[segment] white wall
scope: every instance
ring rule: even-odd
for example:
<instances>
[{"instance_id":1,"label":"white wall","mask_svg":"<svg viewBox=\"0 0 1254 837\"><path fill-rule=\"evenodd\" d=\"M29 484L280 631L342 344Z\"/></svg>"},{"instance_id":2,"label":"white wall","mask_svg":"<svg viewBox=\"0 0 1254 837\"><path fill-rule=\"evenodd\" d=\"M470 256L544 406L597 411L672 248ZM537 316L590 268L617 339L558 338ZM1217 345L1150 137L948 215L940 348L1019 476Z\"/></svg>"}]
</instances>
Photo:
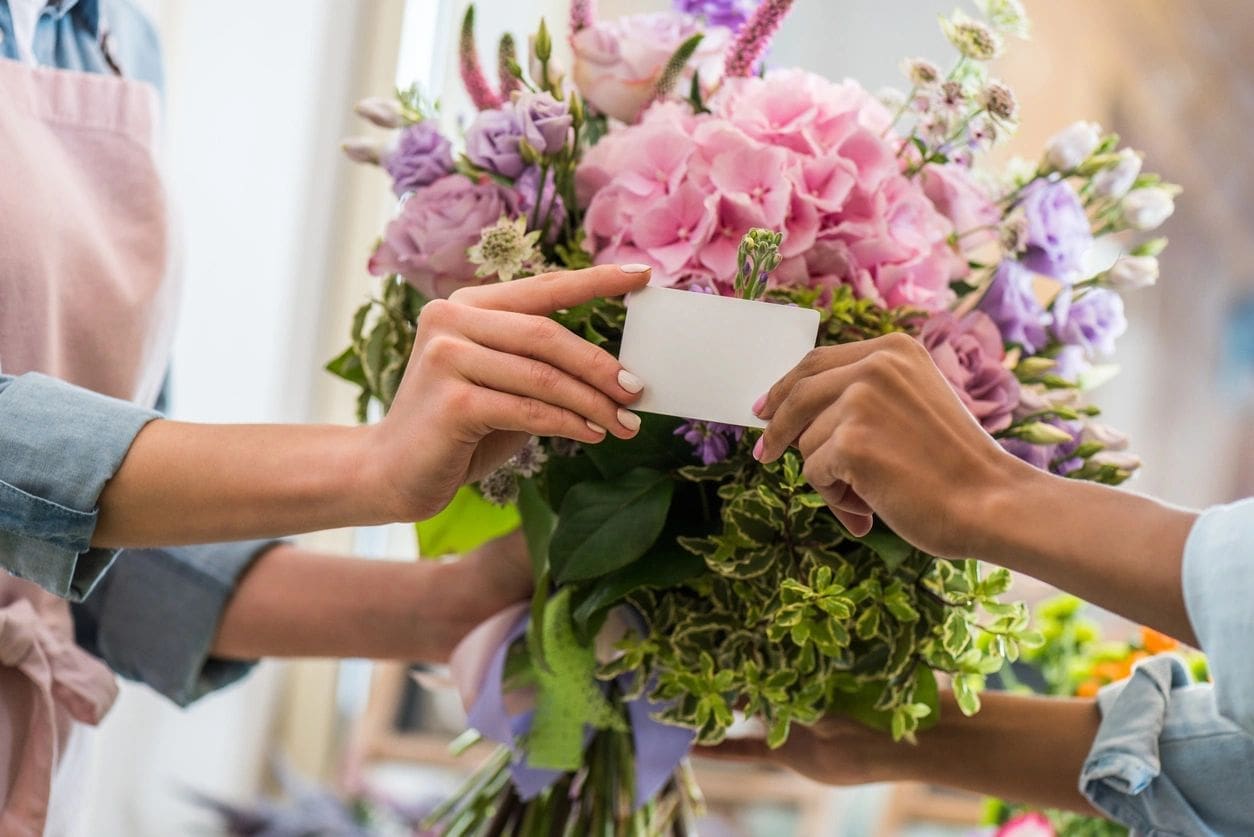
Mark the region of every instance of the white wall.
<instances>
[{"instance_id":1,"label":"white wall","mask_svg":"<svg viewBox=\"0 0 1254 837\"><path fill-rule=\"evenodd\" d=\"M167 64L168 166L186 243L185 284L173 368L175 416L202 421L291 421L309 418L311 386L324 360L317 333L323 317L334 188L346 165L337 152L347 104L344 91L357 7L346 0L215 0L148 0L164 38ZM159 837L190 832L197 819L179 795L185 787L246 800L256 794L282 672L267 666L241 684L182 711L142 687L128 685L97 736L95 782L87 799L87 833L94 837Z\"/></svg>"}]
</instances>

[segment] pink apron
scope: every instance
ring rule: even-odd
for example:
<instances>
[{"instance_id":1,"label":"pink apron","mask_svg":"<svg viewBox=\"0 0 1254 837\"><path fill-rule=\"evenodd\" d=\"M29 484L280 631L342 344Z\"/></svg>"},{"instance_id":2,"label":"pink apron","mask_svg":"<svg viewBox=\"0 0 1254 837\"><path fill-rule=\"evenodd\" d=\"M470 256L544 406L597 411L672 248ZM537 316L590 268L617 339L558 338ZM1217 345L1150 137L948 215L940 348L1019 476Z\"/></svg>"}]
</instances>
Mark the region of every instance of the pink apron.
<instances>
[{"instance_id":1,"label":"pink apron","mask_svg":"<svg viewBox=\"0 0 1254 837\"><path fill-rule=\"evenodd\" d=\"M36 370L109 395L150 405L156 397L166 364L172 299L167 274L169 243L166 200L154 153L158 100L153 87L117 77L33 67L0 59L0 332L0 369L10 376ZM30 584L0 572L0 836L22 837L64 833L82 787L65 787L70 770L67 747L77 723L96 725L116 698L116 684L109 669L74 643L69 605Z\"/></svg>"}]
</instances>

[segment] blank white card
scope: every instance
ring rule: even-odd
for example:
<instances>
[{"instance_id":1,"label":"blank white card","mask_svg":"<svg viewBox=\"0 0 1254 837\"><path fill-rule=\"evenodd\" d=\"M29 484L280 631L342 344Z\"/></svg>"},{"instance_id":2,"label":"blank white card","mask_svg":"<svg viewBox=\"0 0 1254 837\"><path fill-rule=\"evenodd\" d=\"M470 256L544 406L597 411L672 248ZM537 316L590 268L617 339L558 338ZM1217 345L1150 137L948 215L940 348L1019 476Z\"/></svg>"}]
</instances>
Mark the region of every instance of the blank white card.
<instances>
[{"instance_id":1,"label":"blank white card","mask_svg":"<svg viewBox=\"0 0 1254 837\"><path fill-rule=\"evenodd\" d=\"M649 286L626 297L627 315L619 360L626 369L639 377L646 385L642 397L631 409L645 412L752 427L765 426L752 412L753 403L801 360L815 346L819 324L819 312L807 308Z\"/></svg>"}]
</instances>

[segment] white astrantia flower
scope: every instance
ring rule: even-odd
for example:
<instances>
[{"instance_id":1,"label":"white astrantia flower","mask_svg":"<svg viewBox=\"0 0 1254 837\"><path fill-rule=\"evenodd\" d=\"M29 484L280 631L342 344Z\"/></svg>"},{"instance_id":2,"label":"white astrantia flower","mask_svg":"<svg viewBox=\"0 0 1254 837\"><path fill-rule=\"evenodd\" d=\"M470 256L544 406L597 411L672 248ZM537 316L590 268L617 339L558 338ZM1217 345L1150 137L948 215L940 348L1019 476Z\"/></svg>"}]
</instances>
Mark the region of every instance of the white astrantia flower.
<instances>
[{"instance_id":1,"label":"white astrantia flower","mask_svg":"<svg viewBox=\"0 0 1254 837\"><path fill-rule=\"evenodd\" d=\"M1061 131L1049 140L1046 147L1046 161L1054 169L1061 172L1069 172L1075 170L1091 156L1100 144L1101 138L1101 127L1094 122L1077 121Z\"/></svg>"},{"instance_id":2,"label":"white astrantia flower","mask_svg":"<svg viewBox=\"0 0 1254 837\"><path fill-rule=\"evenodd\" d=\"M1156 229L1174 213L1174 200L1172 194L1166 189L1158 187L1148 187L1135 190L1125 196L1122 203L1123 218L1128 225L1134 229L1144 231Z\"/></svg>"},{"instance_id":3,"label":"white astrantia flower","mask_svg":"<svg viewBox=\"0 0 1254 837\"><path fill-rule=\"evenodd\" d=\"M1143 289L1154 285L1159 277L1159 263L1157 258L1153 256L1140 256L1126 255L1120 257L1107 273L1107 280L1112 287L1122 291Z\"/></svg>"},{"instance_id":4,"label":"white astrantia flower","mask_svg":"<svg viewBox=\"0 0 1254 837\"><path fill-rule=\"evenodd\" d=\"M1025 8L1020 0L975 0L976 6L995 28L1002 33L1008 35L1013 35L1022 39L1027 39L1030 35L1030 20Z\"/></svg>"},{"instance_id":5,"label":"white astrantia flower","mask_svg":"<svg viewBox=\"0 0 1254 837\"><path fill-rule=\"evenodd\" d=\"M907 102L905 94L898 89L890 86L885 86L877 91L876 97L881 104L891 112L896 112L905 108Z\"/></svg>"},{"instance_id":6,"label":"white astrantia flower","mask_svg":"<svg viewBox=\"0 0 1254 837\"><path fill-rule=\"evenodd\" d=\"M941 71L936 65L925 59L917 58L903 60L902 71L911 84L917 87L922 87L933 84L939 81L941 77Z\"/></svg>"},{"instance_id":7,"label":"white astrantia flower","mask_svg":"<svg viewBox=\"0 0 1254 837\"><path fill-rule=\"evenodd\" d=\"M509 281L526 270L538 257L535 246L540 236L539 231L527 232L527 220L522 217L511 220L503 216L495 225L485 228L481 233L480 241L468 250L468 256L471 262L477 265L476 276L485 277L496 275L500 281Z\"/></svg>"},{"instance_id":8,"label":"white astrantia flower","mask_svg":"<svg viewBox=\"0 0 1254 837\"><path fill-rule=\"evenodd\" d=\"M979 62L991 61L1001 53L1003 43L1000 35L986 24L970 17L958 9L950 17L941 17L941 28L946 37L955 48L966 58Z\"/></svg>"},{"instance_id":9,"label":"white astrantia flower","mask_svg":"<svg viewBox=\"0 0 1254 837\"><path fill-rule=\"evenodd\" d=\"M1115 164L1096 173L1092 179L1094 193L1100 197L1115 199L1121 198L1132 188L1142 168L1142 157L1140 153L1130 148L1123 148L1118 155L1118 160Z\"/></svg>"}]
</instances>

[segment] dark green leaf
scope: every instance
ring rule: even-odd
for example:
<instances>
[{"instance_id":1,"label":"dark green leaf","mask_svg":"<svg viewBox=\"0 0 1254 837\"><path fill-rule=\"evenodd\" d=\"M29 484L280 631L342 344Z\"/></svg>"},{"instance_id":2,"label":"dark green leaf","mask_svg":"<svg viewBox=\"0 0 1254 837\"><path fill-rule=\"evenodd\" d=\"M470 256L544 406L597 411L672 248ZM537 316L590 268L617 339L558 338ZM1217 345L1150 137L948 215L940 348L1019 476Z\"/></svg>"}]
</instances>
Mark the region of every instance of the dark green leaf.
<instances>
[{"instance_id":1,"label":"dark green leaf","mask_svg":"<svg viewBox=\"0 0 1254 837\"><path fill-rule=\"evenodd\" d=\"M877 523L873 529L865 536L860 538L853 538L872 549L884 562L889 569L895 569L908 559L914 550L912 546L882 524Z\"/></svg>"},{"instance_id":2,"label":"dark green leaf","mask_svg":"<svg viewBox=\"0 0 1254 837\"><path fill-rule=\"evenodd\" d=\"M647 468L636 468L613 480L579 483L566 494L549 547L549 559L554 579L559 583L596 578L627 565L639 558L653 545L664 527L675 484L667 475Z\"/></svg>"},{"instance_id":3,"label":"dark green leaf","mask_svg":"<svg viewBox=\"0 0 1254 837\"><path fill-rule=\"evenodd\" d=\"M612 479L621 475L632 469L640 467L666 471L693 464L693 455L690 447L682 438L675 435L675 431L681 424L680 420L669 417L645 414L641 416L642 422L640 430L632 440L621 440L609 435L601 444L586 446L585 453L598 467L605 478Z\"/></svg>"},{"instance_id":4,"label":"dark green leaf","mask_svg":"<svg viewBox=\"0 0 1254 837\"><path fill-rule=\"evenodd\" d=\"M585 588L584 596L572 613L577 626L582 627L602 612L616 604L629 594L643 588L665 588L677 586L707 570L702 558L675 544L659 544L638 560L593 582Z\"/></svg>"}]
</instances>

